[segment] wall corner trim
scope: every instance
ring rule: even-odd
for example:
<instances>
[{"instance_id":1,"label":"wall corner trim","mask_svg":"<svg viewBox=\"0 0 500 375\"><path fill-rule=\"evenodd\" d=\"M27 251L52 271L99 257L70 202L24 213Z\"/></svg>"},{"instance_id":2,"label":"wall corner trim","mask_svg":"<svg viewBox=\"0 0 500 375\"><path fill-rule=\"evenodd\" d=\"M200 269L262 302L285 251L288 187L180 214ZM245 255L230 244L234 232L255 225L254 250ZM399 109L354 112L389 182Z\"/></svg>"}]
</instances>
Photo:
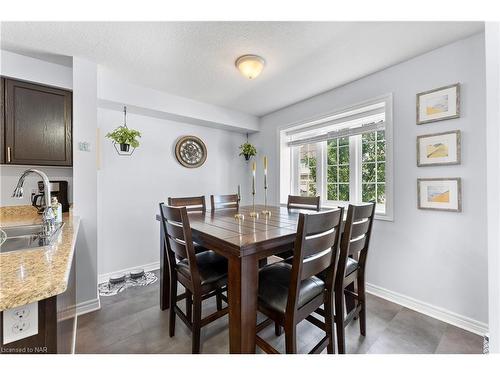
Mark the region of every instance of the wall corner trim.
<instances>
[{"instance_id":1,"label":"wall corner trim","mask_svg":"<svg viewBox=\"0 0 500 375\"><path fill-rule=\"evenodd\" d=\"M483 336L488 333L488 324L470 318L430 304L381 287L373 284L367 283L366 286L366 292L381 298L400 305L423 314L476 334Z\"/></svg>"},{"instance_id":2,"label":"wall corner trim","mask_svg":"<svg viewBox=\"0 0 500 375\"><path fill-rule=\"evenodd\" d=\"M97 298L81 302L76 305L76 314L77 316L89 313L100 309L101 308L100 301L99 297Z\"/></svg>"}]
</instances>

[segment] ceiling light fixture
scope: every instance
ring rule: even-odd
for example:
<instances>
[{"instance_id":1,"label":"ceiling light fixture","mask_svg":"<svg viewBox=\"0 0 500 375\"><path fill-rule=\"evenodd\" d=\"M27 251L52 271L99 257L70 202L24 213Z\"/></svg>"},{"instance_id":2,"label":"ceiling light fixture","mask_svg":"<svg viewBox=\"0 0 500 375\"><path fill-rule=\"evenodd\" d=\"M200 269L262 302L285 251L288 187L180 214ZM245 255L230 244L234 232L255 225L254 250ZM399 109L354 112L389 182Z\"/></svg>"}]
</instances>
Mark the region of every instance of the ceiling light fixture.
<instances>
[{"instance_id":1,"label":"ceiling light fixture","mask_svg":"<svg viewBox=\"0 0 500 375\"><path fill-rule=\"evenodd\" d=\"M238 69L242 75L249 79L253 79L260 75L265 65L265 61L262 57L255 55L247 54L249 55L244 55L237 58L235 62L235 65Z\"/></svg>"}]
</instances>

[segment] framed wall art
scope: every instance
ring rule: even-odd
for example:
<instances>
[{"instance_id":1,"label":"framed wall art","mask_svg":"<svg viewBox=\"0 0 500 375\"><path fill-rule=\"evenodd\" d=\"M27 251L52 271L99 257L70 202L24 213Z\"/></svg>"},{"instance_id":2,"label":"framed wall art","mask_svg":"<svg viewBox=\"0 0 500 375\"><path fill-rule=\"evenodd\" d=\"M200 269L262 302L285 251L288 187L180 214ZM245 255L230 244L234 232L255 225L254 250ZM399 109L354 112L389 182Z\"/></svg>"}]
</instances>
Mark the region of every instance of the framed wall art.
<instances>
[{"instance_id":1,"label":"framed wall art","mask_svg":"<svg viewBox=\"0 0 500 375\"><path fill-rule=\"evenodd\" d=\"M437 121L451 119L460 117L460 83L455 84L435 89L417 94L417 124L419 125Z\"/></svg>"},{"instance_id":2,"label":"framed wall art","mask_svg":"<svg viewBox=\"0 0 500 375\"><path fill-rule=\"evenodd\" d=\"M461 134L460 130L417 136L417 167L426 166L447 165L460 164L461 160Z\"/></svg>"},{"instance_id":3,"label":"framed wall art","mask_svg":"<svg viewBox=\"0 0 500 375\"><path fill-rule=\"evenodd\" d=\"M418 204L418 209L439 210L446 211L461 212L462 208L461 185L461 178L422 178L417 180Z\"/></svg>"}]
</instances>

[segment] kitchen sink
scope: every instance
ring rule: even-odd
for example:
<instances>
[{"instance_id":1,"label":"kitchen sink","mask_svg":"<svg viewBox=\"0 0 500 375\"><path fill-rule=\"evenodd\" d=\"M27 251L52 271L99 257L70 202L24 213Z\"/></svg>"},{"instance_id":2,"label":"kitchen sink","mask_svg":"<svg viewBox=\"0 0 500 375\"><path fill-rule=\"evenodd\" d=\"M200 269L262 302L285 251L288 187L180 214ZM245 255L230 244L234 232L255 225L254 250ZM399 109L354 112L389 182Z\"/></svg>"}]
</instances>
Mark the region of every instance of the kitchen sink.
<instances>
[{"instance_id":1,"label":"kitchen sink","mask_svg":"<svg viewBox=\"0 0 500 375\"><path fill-rule=\"evenodd\" d=\"M52 244L56 239L64 223L56 223L54 232L49 236L42 235L42 224L32 225L27 225L7 227L1 228L4 233L5 233L6 237L5 241L0 246L0 253L8 252L23 249L31 249Z\"/></svg>"}]
</instances>

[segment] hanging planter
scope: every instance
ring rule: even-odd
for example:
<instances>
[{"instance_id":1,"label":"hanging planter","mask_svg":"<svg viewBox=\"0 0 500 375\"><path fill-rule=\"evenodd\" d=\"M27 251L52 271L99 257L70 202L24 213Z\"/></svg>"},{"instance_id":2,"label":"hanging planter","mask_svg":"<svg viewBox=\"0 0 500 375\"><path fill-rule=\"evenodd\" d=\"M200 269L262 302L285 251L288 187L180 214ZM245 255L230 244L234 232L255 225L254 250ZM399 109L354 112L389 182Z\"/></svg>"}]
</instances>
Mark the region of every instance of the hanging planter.
<instances>
[{"instance_id":1,"label":"hanging planter","mask_svg":"<svg viewBox=\"0 0 500 375\"><path fill-rule=\"evenodd\" d=\"M138 140L141 136L140 132L136 130L128 128L126 122L126 107L124 107L124 125L118 127L110 133L106 134L106 137L113 140L113 144L118 154L122 156L128 156L132 155L136 148L140 145Z\"/></svg>"},{"instance_id":2,"label":"hanging planter","mask_svg":"<svg viewBox=\"0 0 500 375\"><path fill-rule=\"evenodd\" d=\"M247 135L247 141L243 144L239 146L241 152L240 152L239 156L244 156L246 161L248 161L252 158L250 157L256 156L257 152L256 147L251 144L248 141L248 133Z\"/></svg>"},{"instance_id":3,"label":"hanging planter","mask_svg":"<svg viewBox=\"0 0 500 375\"><path fill-rule=\"evenodd\" d=\"M126 143L121 143L119 144L120 148L120 151L125 152L129 152L130 150L130 144Z\"/></svg>"}]
</instances>

